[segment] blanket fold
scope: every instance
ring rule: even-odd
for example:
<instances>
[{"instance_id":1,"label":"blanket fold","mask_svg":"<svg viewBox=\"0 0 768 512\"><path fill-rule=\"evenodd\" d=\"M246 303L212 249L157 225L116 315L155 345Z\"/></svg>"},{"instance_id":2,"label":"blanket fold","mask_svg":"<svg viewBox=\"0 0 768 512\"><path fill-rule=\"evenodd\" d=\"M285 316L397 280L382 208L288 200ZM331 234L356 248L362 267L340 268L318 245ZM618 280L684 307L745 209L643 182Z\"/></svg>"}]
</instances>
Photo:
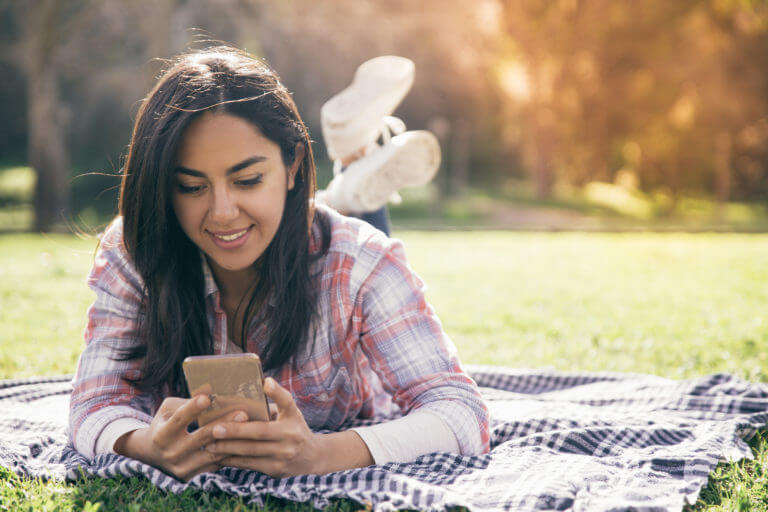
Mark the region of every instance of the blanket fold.
<instances>
[{"instance_id":1,"label":"blanket fold","mask_svg":"<svg viewBox=\"0 0 768 512\"><path fill-rule=\"evenodd\" d=\"M0 464L24 476L76 480L83 474L100 477L143 476L165 491L179 493L189 487L244 496L249 503L263 505L267 495L324 507L331 498L347 498L372 505L375 511L401 509L440 510L459 505L475 510L566 510L570 511L681 510L685 502L693 503L717 462L753 456L744 440L768 423L768 385L745 382L731 375L719 374L680 382L649 375L602 373L566 373L543 370L516 370L494 367L468 366L488 403L492 418L491 453L473 458L444 453L427 454L408 464L386 464L324 475L274 479L258 473L230 468L198 476L189 482L183 483L144 463L117 455L103 455L89 461L66 444L70 376L0 381Z\"/></svg>"}]
</instances>

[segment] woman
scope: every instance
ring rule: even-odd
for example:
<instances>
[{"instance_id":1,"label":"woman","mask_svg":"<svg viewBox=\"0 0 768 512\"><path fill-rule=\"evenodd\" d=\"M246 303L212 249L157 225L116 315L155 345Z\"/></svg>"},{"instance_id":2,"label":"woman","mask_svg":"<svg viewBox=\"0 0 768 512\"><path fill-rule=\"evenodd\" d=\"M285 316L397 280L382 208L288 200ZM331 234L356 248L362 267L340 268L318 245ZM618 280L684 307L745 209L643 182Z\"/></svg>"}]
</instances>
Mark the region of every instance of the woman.
<instances>
[{"instance_id":1,"label":"woman","mask_svg":"<svg viewBox=\"0 0 768 512\"><path fill-rule=\"evenodd\" d=\"M473 381L462 371L453 347L423 296L423 284L407 266L401 245L365 223L312 204L316 177L309 137L290 96L272 71L254 58L231 48L220 47L180 56L145 99L136 120L121 187L120 215L105 232L88 281L97 296L88 313L85 349L79 361L71 403L70 434L75 448L89 457L114 452L139 459L184 480L226 466L257 470L273 476L328 472L390 461L405 461L436 450L472 455L489 450L488 412ZM186 356L243 352L257 352L265 365L265 392L275 404L275 422L248 421L240 411L192 431L188 428L210 404L206 395L188 399L180 364ZM348 429L350 422L365 418L380 420L376 425Z\"/></svg>"}]
</instances>

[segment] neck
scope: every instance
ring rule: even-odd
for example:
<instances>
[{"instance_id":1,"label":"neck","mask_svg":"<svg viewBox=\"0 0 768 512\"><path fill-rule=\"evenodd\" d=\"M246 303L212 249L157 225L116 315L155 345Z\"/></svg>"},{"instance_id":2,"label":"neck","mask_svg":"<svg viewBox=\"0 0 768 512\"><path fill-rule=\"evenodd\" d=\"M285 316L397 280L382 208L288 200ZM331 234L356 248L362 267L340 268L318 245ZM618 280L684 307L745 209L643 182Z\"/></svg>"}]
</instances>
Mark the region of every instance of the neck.
<instances>
[{"instance_id":1,"label":"neck","mask_svg":"<svg viewBox=\"0 0 768 512\"><path fill-rule=\"evenodd\" d=\"M209 259L208 262L219 290L223 302L239 302L245 298L247 293L253 290L259 279L259 274L257 269L252 266L241 270L231 270L225 269L219 266L213 261Z\"/></svg>"}]
</instances>

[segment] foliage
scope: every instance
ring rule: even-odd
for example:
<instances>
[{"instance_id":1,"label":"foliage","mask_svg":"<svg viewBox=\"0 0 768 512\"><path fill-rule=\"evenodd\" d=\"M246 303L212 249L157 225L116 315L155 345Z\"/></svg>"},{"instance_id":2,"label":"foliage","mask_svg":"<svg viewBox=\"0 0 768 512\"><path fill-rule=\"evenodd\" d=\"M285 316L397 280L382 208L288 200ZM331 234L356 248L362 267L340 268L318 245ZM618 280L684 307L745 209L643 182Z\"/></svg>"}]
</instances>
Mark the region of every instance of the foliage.
<instances>
[{"instance_id":1,"label":"foliage","mask_svg":"<svg viewBox=\"0 0 768 512\"><path fill-rule=\"evenodd\" d=\"M489 188L511 178L531 177L541 198L550 196L559 182L580 186L591 181L613 182L620 173L636 175L638 187L644 194L664 193L673 199L667 211L674 212L678 196L694 195L754 201L768 197L768 62L768 4L763 1L703 0L616 2L609 0L476 0L428 0L424 2L338 0L334 2L243 0L136 2L44 0L36 10L23 2L0 3L0 72L9 77L0 87L0 107L10 122L0 129L0 159L24 164L23 138L37 136L24 111L44 103L31 86L32 51L45 41L48 92L48 139L57 129L71 158L71 176L87 175L73 181L72 212L94 206L92 197L105 198L94 207L111 212L117 179L92 173L118 174L139 100L147 92L165 59L195 44L227 40L267 59L280 72L317 141L316 153L322 169L327 171L318 115L323 102L348 84L358 63L384 53L408 56L417 63L416 83L398 111L411 127L435 130L443 146L444 167L437 180L441 200L448 192L460 195L469 181ZM45 13L50 30L35 30L35 19Z\"/></svg>"},{"instance_id":2,"label":"foliage","mask_svg":"<svg viewBox=\"0 0 768 512\"><path fill-rule=\"evenodd\" d=\"M759 63L768 60L768 5L764 2L732 2L703 0L624 2L605 0L533 1L525 2L503 1L507 48L499 72L506 94L515 101L505 103L504 115L518 116L524 128L515 134L525 151L530 167L537 175L549 173L571 183L581 184L593 180L612 181L619 171L635 173L645 192L664 187L675 197L682 193L707 193L722 199L730 196L745 198L765 197L768 172L768 75ZM554 176L541 178L545 187L554 184Z\"/></svg>"}]
</instances>

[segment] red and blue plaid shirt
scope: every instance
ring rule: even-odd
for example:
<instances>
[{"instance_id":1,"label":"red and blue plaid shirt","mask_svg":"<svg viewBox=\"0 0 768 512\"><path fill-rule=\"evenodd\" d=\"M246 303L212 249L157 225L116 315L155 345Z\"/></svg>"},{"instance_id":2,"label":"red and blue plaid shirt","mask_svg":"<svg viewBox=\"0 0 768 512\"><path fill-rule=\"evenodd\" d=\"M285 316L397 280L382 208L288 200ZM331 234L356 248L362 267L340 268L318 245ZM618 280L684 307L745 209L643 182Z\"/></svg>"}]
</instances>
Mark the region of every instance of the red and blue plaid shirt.
<instances>
[{"instance_id":1,"label":"red and blue plaid shirt","mask_svg":"<svg viewBox=\"0 0 768 512\"><path fill-rule=\"evenodd\" d=\"M337 430L357 418L383 418L424 407L440 416L456 435L462 454L478 454L489 450L489 412L475 384L461 368L454 346L424 295L424 285L407 263L401 241L388 238L364 222L346 217L320 206L316 214L328 216L332 236L328 252L313 264L311 272L320 274L319 312L311 328L316 338L294 357L296 363L266 372L292 393L310 428ZM126 417L149 423L163 397L142 393L122 378L139 376L140 360L120 361L114 356L137 343L137 319L141 313L143 284L126 251L122 238L122 220L117 218L106 231L87 282L97 296L89 311L85 334L85 349L79 360L71 402L70 434L76 450L93 457L98 436L109 423ZM207 314L216 353L226 353L228 336L226 316L220 304L220 292L203 257ZM247 336L247 351L259 354L268 342L265 323L255 324ZM310 251L318 251L322 240L318 224L313 227Z\"/></svg>"}]
</instances>

